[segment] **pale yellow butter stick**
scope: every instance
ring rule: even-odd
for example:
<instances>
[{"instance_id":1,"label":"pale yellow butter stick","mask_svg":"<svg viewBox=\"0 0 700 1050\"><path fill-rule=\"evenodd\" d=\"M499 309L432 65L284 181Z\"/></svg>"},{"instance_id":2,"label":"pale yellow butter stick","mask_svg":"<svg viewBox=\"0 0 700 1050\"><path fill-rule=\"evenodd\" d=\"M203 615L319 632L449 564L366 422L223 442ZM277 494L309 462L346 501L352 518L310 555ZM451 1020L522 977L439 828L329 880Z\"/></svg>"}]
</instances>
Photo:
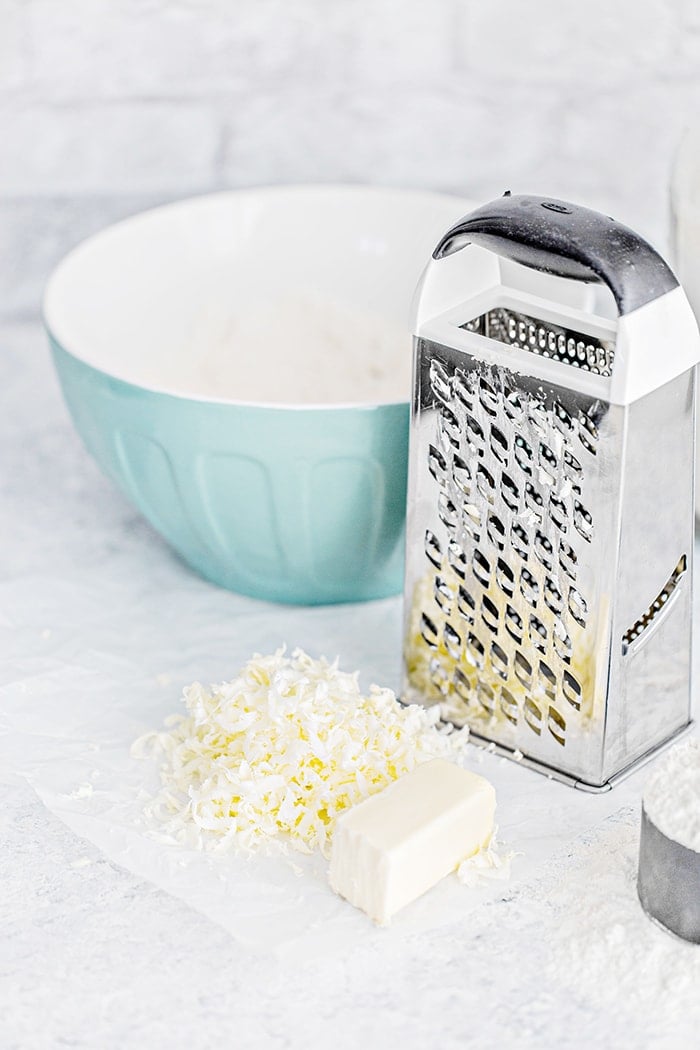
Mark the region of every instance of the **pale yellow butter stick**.
<instances>
[{"instance_id":1,"label":"pale yellow butter stick","mask_svg":"<svg viewBox=\"0 0 700 1050\"><path fill-rule=\"evenodd\" d=\"M424 893L487 843L493 833L496 802L494 788L487 780L443 759L434 759L421 764L380 792L347 811L338 820L333 838L329 877L333 890L366 913L379 924L385 925L395 913Z\"/></svg>"}]
</instances>

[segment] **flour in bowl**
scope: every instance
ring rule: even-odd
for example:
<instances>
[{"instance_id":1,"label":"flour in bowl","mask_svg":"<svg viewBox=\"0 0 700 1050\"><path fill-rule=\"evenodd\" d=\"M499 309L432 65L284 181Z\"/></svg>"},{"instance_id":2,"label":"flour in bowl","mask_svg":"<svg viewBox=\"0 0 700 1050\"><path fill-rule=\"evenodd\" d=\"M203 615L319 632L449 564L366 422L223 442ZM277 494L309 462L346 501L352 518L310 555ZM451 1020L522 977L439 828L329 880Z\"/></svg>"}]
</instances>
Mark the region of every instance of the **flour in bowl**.
<instances>
[{"instance_id":1,"label":"flour in bowl","mask_svg":"<svg viewBox=\"0 0 700 1050\"><path fill-rule=\"evenodd\" d=\"M365 308L356 307L308 293L278 297L270 302L232 305L224 298L212 301L196 313L182 334L182 343L170 358L168 384L191 395L298 406L353 403L372 404L410 400L412 349L408 326Z\"/></svg>"}]
</instances>

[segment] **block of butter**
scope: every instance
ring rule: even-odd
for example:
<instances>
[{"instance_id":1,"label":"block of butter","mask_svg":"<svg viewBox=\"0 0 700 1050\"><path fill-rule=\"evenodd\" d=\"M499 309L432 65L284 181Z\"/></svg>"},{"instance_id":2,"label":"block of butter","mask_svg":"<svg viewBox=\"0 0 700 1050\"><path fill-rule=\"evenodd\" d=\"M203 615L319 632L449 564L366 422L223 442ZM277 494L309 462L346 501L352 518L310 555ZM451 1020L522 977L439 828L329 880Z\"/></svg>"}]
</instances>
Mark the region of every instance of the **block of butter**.
<instances>
[{"instance_id":1,"label":"block of butter","mask_svg":"<svg viewBox=\"0 0 700 1050\"><path fill-rule=\"evenodd\" d=\"M421 764L383 790L344 813L338 820L333 838L329 877L333 890L369 915L377 923L385 925L395 913L425 892L488 842L493 831L496 801L494 788L487 780L443 759L434 759Z\"/></svg>"}]
</instances>

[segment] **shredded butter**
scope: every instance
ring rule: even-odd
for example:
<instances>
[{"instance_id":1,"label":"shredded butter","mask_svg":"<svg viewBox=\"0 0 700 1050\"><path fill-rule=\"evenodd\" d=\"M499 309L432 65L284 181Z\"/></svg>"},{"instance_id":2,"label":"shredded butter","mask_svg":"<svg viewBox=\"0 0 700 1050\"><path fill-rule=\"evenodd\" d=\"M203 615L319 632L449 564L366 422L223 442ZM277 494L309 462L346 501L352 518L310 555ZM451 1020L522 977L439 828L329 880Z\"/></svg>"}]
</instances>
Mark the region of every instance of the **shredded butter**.
<instances>
[{"instance_id":1,"label":"shredded butter","mask_svg":"<svg viewBox=\"0 0 700 1050\"><path fill-rule=\"evenodd\" d=\"M139 757L152 756L160 760L161 792L146 807L173 840L199 848L251 850L273 844L309 853L317 848L328 857L337 816L427 759L448 756L461 748L469 731L439 725L439 709L400 705L392 690L372 685L367 696L360 692L357 673L340 672L337 661L315 660L297 648L289 657L282 648L270 656L255 655L232 681L206 688L196 682L184 690L186 713L168 718L165 731L150 733L136 741L132 752Z\"/></svg>"}]
</instances>

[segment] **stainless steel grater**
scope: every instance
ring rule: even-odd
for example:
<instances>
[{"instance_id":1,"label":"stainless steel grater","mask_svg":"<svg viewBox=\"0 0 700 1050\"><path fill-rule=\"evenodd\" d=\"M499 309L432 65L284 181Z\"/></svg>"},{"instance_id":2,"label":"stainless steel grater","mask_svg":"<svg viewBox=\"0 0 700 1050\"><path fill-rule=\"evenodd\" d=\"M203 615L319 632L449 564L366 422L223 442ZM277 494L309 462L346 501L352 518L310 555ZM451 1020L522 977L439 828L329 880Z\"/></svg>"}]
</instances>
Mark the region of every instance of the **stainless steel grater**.
<instances>
[{"instance_id":1,"label":"stainless steel grater","mask_svg":"<svg viewBox=\"0 0 700 1050\"><path fill-rule=\"evenodd\" d=\"M405 603L405 692L408 700L442 704L446 716L512 757L582 787L602 790L689 722L694 482L694 397L700 339L687 299L667 265L643 239L610 218L564 202L508 195L469 214L445 234L424 274L416 296Z\"/></svg>"}]
</instances>

